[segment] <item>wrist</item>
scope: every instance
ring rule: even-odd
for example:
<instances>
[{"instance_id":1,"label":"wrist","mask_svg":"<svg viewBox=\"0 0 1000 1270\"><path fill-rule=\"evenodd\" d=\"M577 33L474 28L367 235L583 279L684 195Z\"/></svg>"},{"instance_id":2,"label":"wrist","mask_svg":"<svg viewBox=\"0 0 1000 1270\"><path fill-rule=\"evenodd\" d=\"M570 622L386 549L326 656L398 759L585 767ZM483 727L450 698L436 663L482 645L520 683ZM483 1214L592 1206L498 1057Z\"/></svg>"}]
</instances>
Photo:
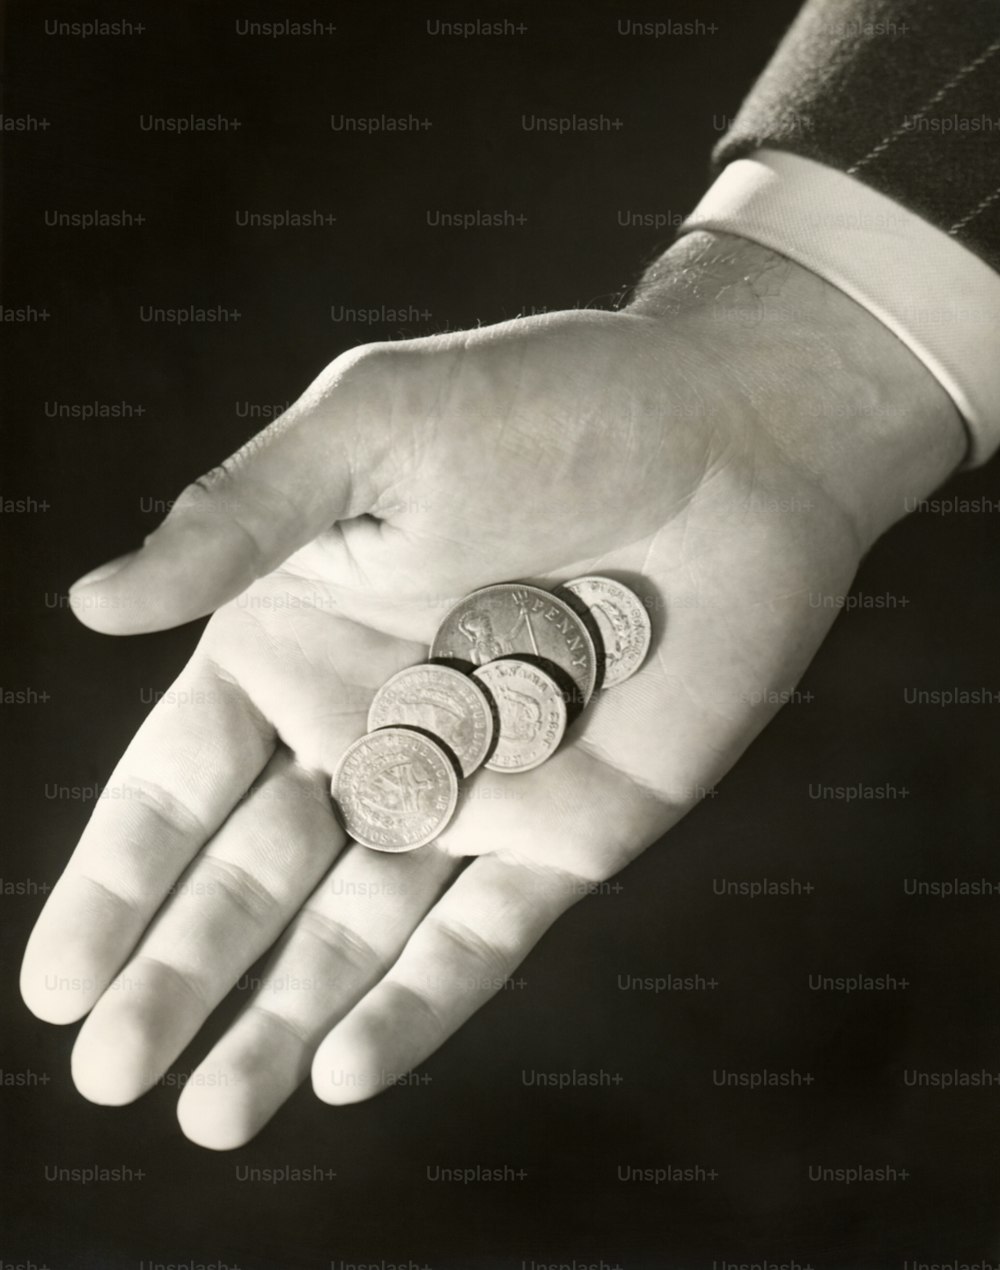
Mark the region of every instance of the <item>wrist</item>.
<instances>
[{"instance_id":1,"label":"wrist","mask_svg":"<svg viewBox=\"0 0 1000 1270\"><path fill-rule=\"evenodd\" d=\"M809 270L771 250L732 235L698 231L682 238L651 267L627 310L663 322L710 357L713 374L730 377L754 421L789 462L834 499L850 519L864 550L916 500L924 497L956 470L967 451L968 437L955 405L933 375L885 325L844 293Z\"/></svg>"}]
</instances>

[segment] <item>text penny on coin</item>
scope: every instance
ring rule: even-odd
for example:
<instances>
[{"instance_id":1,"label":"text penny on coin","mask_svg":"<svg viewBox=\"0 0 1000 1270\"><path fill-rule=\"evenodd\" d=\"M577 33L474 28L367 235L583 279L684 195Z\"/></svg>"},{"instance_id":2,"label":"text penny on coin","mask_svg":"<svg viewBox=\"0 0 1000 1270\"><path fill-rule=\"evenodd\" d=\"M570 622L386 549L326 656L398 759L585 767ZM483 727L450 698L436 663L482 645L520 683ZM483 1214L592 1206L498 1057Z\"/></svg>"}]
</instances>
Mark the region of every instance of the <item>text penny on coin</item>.
<instances>
[{"instance_id":1,"label":"text penny on coin","mask_svg":"<svg viewBox=\"0 0 1000 1270\"><path fill-rule=\"evenodd\" d=\"M386 727L362 736L347 749L332 781L332 794L345 831L361 845L384 852L406 852L424 845L438 836L448 824L457 805L458 779L452 759L439 744L417 731L404 727Z\"/></svg>"},{"instance_id":2,"label":"text penny on coin","mask_svg":"<svg viewBox=\"0 0 1000 1270\"><path fill-rule=\"evenodd\" d=\"M440 739L455 756L463 776L468 776L482 764L491 747L494 731L493 718L489 701L482 689L470 676L448 666L433 664L422 664L409 667L397 673L379 688L371 704L368 717L368 728L372 731L388 725L402 725L420 729Z\"/></svg>"},{"instance_id":3,"label":"text penny on coin","mask_svg":"<svg viewBox=\"0 0 1000 1270\"><path fill-rule=\"evenodd\" d=\"M651 639L651 623L647 609L635 592L615 579L598 575L588 575L563 583L562 588L577 597L589 610L602 638L605 661L602 687L615 687L624 682L640 668L648 652Z\"/></svg>"},{"instance_id":4,"label":"text penny on coin","mask_svg":"<svg viewBox=\"0 0 1000 1270\"><path fill-rule=\"evenodd\" d=\"M496 703L499 719L499 733L495 749L486 763L488 769L499 772L518 773L537 767L555 752L565 732L567 719L566 703L558 683L542 669L530 662L517 658L505 657L480 667L472 674L484 684Z\"/></svg>"},{"instance_id":5,"label":"text penny on coin","mask_svg":"<svg viewBox=\"0 0 1000 1270\"><path fill-rule=\"evenodd\" d=\"M568 677L567 687L574 687L582 705L589 701L596 683L597 655L593 640L584 620L564 600L541 588L519 583L503 583L482 588L469 594L445 615L432 644L431 657L480 667L504 656L532 656L552 670L554 675Z\"/></svg>"}]
</instances>

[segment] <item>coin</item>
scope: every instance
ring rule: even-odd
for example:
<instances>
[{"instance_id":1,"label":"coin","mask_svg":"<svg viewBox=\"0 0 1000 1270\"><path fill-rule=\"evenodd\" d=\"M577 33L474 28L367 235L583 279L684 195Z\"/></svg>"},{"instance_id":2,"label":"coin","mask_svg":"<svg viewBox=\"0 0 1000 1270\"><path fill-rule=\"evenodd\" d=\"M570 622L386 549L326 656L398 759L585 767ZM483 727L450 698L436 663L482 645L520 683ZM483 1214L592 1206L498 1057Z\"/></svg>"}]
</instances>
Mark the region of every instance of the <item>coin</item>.
<instances>
[{"instance_id":1,"label":"coin","mask_svg":"<svg viewBox=\"0 0 1000 1270\"><path fill-rule=\"evenodd\" d=\"M419 732L405 727L386 727L364 735L347 748L332 782L332 793L346 832L361 845L384 852L405 852L426 844L439 835L449 823L457 804L458 780L453 763L442 747Z\"/></svg>"},{"instance_id":2,"label":"coin","mask_svg":"<svg viewBox=\"0 0 1000 1270\"><path fill-rule=\"evenodd\" d=\"M505 657L482 666L473 672L473 676L483 682L496 704L499 717L499 734L496 746L485 766L490 770L501 772L523 772L538 766L556 750L565 732L567 717L566 703L557 682L540 667L519 658Z\"/></svg>"},{"instance_id":3,"label":"coin","mask_svg":"<svg viewBox=\"0 0 1000 1270\"><path fill-rule=\"evenodd\" d=\"M614 687L624 682L638 670L647 655L651 639L651 623L646 607L634 591L614 579L598 575L587 575L562 584L562 588L575 596L588 607L602 638L605 661L602 687Z\"/></svg>"},{"instance_id":4,"label":"coin","mask_svg":"<svg viewBox=\"0 0 1000 1270\"><path fill-rule=\"evenodd\" d=\"M454 755L463 776L468 776L482 764L493 742L494 726L490 703L482 689L469 675L444 665L423 664L409 667L392 676L377 692L371 704L368 717L368 728L373 731L387 725L403 725L420 729L440 739Z\"/></svg>"},{"instance_id":5,"label":"coin","mask_svg":"<svg viewBox=\"0 0 1000 1270\"><path fill-rule=\"evenodd\" d=\"M486 587L469 594L445 615L432 644L431 657L473 666L482 666L500 657L511 655L532 656L559 681L562 677L568 681L565 686L575 688L581 704L588 702L596 685L597 655L593 640L584 621L564 600L540 588L520 583L504 583Z\"/></svg>"}]
</instances>

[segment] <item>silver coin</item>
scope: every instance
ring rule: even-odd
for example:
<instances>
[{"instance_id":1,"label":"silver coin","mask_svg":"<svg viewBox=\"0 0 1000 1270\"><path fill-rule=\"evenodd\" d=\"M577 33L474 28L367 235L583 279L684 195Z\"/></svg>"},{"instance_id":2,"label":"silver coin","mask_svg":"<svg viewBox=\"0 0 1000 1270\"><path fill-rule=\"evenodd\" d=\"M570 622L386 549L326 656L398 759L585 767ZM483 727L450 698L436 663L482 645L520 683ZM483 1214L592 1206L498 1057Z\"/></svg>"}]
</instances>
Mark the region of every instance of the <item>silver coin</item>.
<instances>
[{"instance_id":1,"label":"silver coin","mask_svg":"<svg viewBox=\"0 0 1000 1270\"><path fill-rule=\"evenodd\" d=\"M465 597L446 614L433 641L431 652L433 658L480 666L505 655L532 656L553 670L557 678L564 674L576 689L581 705L589 701L596 683L597 657L593 640L584 621L564 600L541 588L519 583L505 583L482 588Z\"/></svg>"},{"instance_id":2,"label":"silver coin","mask_svg":"<svg viewBox=\"0 0 1000 1270\"><path fill-rule=\"evenodd\" d=\"M565 732L567 719L566 703L558 683L542 669L528 661L511 657L505 657L480 667L473 673L487 688L496 704L499 718L499 732L496 746L486 765L487 769L500 772L523 772L538 766L555 752Z\"/></svg>"},{"instance_id":3,"label":"silver coin","mask_svg":"<svg viewBox=\"0 0 1000 1270\"><path fill-rule=\"evenodd\" d=\"M332 781L332 794L346 832L361 845L384 852L405 852L427 844L440 834L450 821L457 803L458 778L452 761L441 746L419 732L403 727L386 727L361 737L347 749Z\"/></svg>"},{"instance_id":4,"label":"silver coin","mask_svg":"<svg viewBox=\"0 0 1000 1270\"><path fill-rule=\"evenodd\" d=\"M494 726L490 703L482 689L470 676L447 666L432 664L422 664L409 667L392 676L377 692L371 704L368 717L368 728L372 731L388 725L402 725L420 729L440 739L454 755L463 776L468 776L482 764L493 742Z\"/></svg>"},{"instance_id":5,"label":"silver coin","mask_svg":"<svg viewBox=\"0 0 1000 1270\"><path fill-rule=\"evenodd\" d=\"M601 636L605 661L602 687L618 686L632 676L641 666L648 652L651 640L651 621L646 607L634 591L614 579L598 575L587 575L561 585L588 607Z\"/></svg>"}]
</instances>

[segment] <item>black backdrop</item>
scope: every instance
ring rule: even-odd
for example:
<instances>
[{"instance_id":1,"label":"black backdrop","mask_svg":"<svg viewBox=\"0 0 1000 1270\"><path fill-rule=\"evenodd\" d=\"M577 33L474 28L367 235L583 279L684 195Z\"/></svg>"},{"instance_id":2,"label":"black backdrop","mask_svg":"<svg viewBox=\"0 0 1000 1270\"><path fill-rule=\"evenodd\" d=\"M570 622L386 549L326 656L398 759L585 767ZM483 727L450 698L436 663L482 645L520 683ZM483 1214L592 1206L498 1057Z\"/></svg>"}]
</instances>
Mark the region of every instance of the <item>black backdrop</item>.
<instances>
[{"instance_id":1,"label":"black backdrop","mask_svg":"<svg viewBox=\"0 0 1000 1270\"><path fill-rule=\"evenodd\" d=\"M178 1086L212 1038L199 1038L165 1083L130 1108L95 1108L73 1091L67 1065L75 1030L35 1022L16 995L16 968L29 927L110 769L158 690L166 687L196 641L193 628L116 642L78 626L61 598L78 573L135 545L183 484L235 448L336 353L359 341L430 332L578 304L611 305L704 187L708 152L794 11L794 0L668 5L209 4L13 4L5 15L3 112L28 130L3 132L4 589L3 1009L1 1107L6 1133L2 1266L79 1267L168 1263L244 1267L448 1266L699 1267L735 1260L833 1267L997 1259L999 1087L911 1088L907 1072L997 1071L998 894L953 898L908 896L904 879L996 879L998 705L926 707L907 703L910 688L1000 688L996 675L1000 609L994 543L1000 484L997 466L953 482L945 495L994 501L969 511L941 505L910 517L876 547L856 583L865 605L841 616L800 691L735 771L666 841L566 917L526 962L518 979L424 1067L425 1079L349 1109L325 1108L303 1089L251 1146L217 1155L188 1144L173 1120ZM807 1072L812 1083L766 1091L715 1087L721 1069ZM144 306L222 306L241 315L226 323L179 326L141 321ZM810 991L807 975L891 974L908 986L854 994ZM606 131L556 136L524 130L522 115L605 115ZM176 135L143 130L149 115L238 118L238 130ZM719 986L699 992L621 991L619 976L702 975ZM527 1085L522 1072L577 1070L622 1077L608 1087L555 1089ZM330 116L413 116L431 126L373 135L334 130ZM904 796L849 803L812 797L814 784L890 783ZM525 1177L464 1185L430 1180L436 1166L510 1166ZM718 881L798 880L800 894L756 899L716 895ZM892 1166L896 1180L850 1184L809 1180L813 1166ZM318 19L337 27L308 37L239 35L245 22ZM242 212L321 211L323 224L295 229L240 227ZM438 211L510 211L513 225L462 229L429 224ZM247 1169L317 1166L336 1178L272 1185L247 1180ZM103 228L46 224L55 212L142 215L143 222ZM144 31L84 38L54 23L91 20L139 22ZM54 1168L132 1169L129 1182L50 1181ZM695 1181L621 1181L618 1168L697 1169ZM618 19L694 23L661 37L619 35ZM432 35L443 21L511 23L506 34ZM344 320L349 310L376 310L375 321Z\"/></svg>"}]
</instances>

